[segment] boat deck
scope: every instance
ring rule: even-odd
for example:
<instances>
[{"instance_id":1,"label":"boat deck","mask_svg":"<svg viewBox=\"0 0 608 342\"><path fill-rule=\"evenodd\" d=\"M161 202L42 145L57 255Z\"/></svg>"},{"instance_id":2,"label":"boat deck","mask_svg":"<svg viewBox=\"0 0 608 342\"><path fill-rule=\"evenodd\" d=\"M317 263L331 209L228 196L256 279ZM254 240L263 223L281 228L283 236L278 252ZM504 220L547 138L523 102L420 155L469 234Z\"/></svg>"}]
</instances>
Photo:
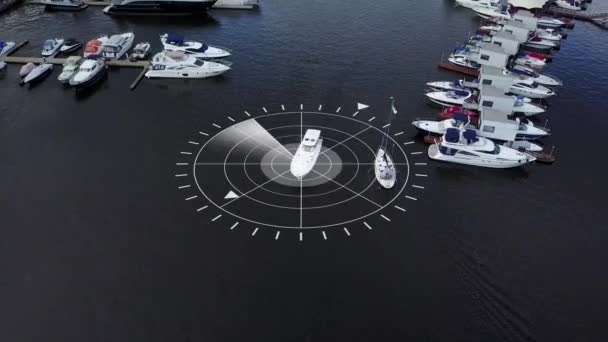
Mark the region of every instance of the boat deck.
<instances>
[{"instance_id":1,"label":"boat deck","mask_svg":"<svg viewBox=\"0 0 608 342\"><path fill-rule=\"evenodd\" d=\"M439 68L447 70L459 72L470 76L475 76L475 77L479 76L479 70L475 70L470 68L468 68L461 66L455 65L451 63L446 61L441 61L438 65Z\"/></svg>"}]
</instances>

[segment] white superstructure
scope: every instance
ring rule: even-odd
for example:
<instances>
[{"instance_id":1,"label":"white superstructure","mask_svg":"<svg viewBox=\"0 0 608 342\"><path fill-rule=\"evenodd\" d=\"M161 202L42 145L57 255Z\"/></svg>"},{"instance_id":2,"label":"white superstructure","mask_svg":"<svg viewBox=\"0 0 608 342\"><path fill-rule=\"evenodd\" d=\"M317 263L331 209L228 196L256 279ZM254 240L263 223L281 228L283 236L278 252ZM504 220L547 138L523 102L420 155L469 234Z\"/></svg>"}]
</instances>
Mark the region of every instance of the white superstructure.
<instances>
[{"instance_id":1,"label":"white superstructure","mask_svg":"<svg viewBox=\"0 0 608 342\"><path fill-rule=\"evenodd\" d=\"M290 170L293 176L300 179L307 175L313 168L319 156L322 146L322 139L320 139L321 130L308 129L305 134L302 141L293 157L293 158L290 164Z\"/></svg>"}]
</instances>

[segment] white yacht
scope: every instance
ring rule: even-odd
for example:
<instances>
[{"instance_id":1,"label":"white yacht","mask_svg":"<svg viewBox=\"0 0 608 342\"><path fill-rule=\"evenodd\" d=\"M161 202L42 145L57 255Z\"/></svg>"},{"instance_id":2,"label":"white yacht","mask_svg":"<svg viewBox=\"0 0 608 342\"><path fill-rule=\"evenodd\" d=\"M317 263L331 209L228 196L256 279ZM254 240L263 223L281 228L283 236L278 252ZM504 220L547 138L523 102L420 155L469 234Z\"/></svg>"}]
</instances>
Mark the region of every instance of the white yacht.
<instances>
[{"instance_id":1,"label":"white yacht","mask_svg":"<svg viewBox=\"0 0 608 342\"><path fill-rule=\"evenodd\" d=\"M292 159L290 166L290 170L293 176L299 179L301 179L307 175L313 168L317 160L321 150L323 141L320 137L321 131L313 129L308 129L305 133L302 141Z\"/></svg>"},{"instance_id":2,"label":"white yacht","mask_svg":"<svg viewBox=\"0 0 608 342\"><path fill-rule=\"evenodd\" d=\"M102 54L104 58L109 59L119 59L123 57L131 47L133 43L135 35L132 32L109 36L111 37L103 44Z\"/></svg>"},{"instance_id":3,"label":"white yacht","mask_svg":"<svg viewBox=\"0 0 608 342\"><path fill-rule=\"evenodd\" d=\"M82 42L74 38L68 38L60 48L60 52L62 53L66 53L75 51L81 47L83 46Z\"/></svg>"},{"instance_id":4,"label":"white yacht","mask_svg":"<svg viewBox=\"0 0 608 342\"><path fill-rule=\"evenodd\" d=\"M512 110L514 112L522 113L527 116L531 116L543 113L545 110L544 108L538 105L530 103L528 98L521 96L516 96Z\"/></svg>"},{"instance_id":5,"label":"white yacht","mask_svg":"<svg viewBox=\"0 0 608 342\"><path fill-rule=\"evenodd\" d=\"M556 77L551 75L546 74L541 74L534 70L530 68L523 66L516 65L510 70L504 70L503 73L513 75L523 79L530 79L537 83L541 85L550 86L560 86L564 83Z\"/></svg>"},{"instance_id":6,"label":"white yacht","mask_svg":"<svg viewBox=\"0 0 608 342\"><path fill-rule=\"evenodd\" d=\"M107 71L107 66L102 58L98 58L94 59L90 58L84 61L80 66L78 70L74 76L70 79L69 84L78 90L88 87L100 80Z\"/></svg>"},{"instance_id":7,"label":"white yacht","mask_svg":"<svg viewBox=\"0 0 608 342\"><path fill-rule=\"evenodd\" d=\"M436 91L427 93L426 96L433 102L446 107L457 105L462 106L464 103L472 101L473 92L468 90L449 90L445 91Z\"/></svg>"},{"instance_id":8,"label":"white yacht","mask_svg":"<svg viewBox=\"0 0 608 342\"><path fill-rule=\"evenodd\" d=\"M142 60L146 58L150 52L151 45L147 42L139 42L135 47L129 57L132 60Z\"/></svg>"},{"instance_id":9,"label":"white yacht","mask_svg":"<svg viewBox=\"0 0 608 342\"><path fill-rule=\"evenodd\" d=\"M453 53L448 57L448 61L453 64L461 66L472 69L478 69L480 68L480 64L476 63L478 62L473 61L468 58L468 54L464 53Z\"/></svg>"},{"instance_id":10,"label":"white yacht","mask_svg":"<svg viewBox=\"0 0 608 342\"><path fill-rule=\"evenodd\" d=\"M560 42L563 38L563 36L559 33L552 29L546 29L538 28L534 33L538 38L546 40Z\"/></svg>"},{"instance_id":11,"label":"white yacht","mask_svg":"<svg viewBox=\"0 0 608 342\"><path fill-rule=\"evenodd\" d=\"M65 63L64 63L62 71L58 77L59 81L64 84L68 84L72 77L76 74L83 59L79 56L71 56L67 58Z\"/></svg>"},{"instance_id":12,"label":"white yacht","mask_svg":"<svg viewBox=\"0 0 608 342\"><path fill-rule=\"evenodd\" d=\"M530 56L531 55L521 55L516 57L514 61L515 64L526 66L533 68L539 69L543 68L546 64L546 59L542 59Z\"/></svg>"},{"instance_id":13,"label":"white yacht","mask_svg":"<svg viewBox=\"0 0 608 342\"><path fill-rule=\"evenodd\" d=\"M550 97L556 95L554 91L544 86L538 84L530 80L529 81L523 82L514 83L508 90L513 94L524 96L528 98L535 99L542 99Z\"/></svg>"},{"instance_id":14,"label":"white yacht","mask_svg":"<svg viewBox=\"0 0 608 342\"><path fill-rule=\"evenodd\" d=\"M440 121L428 120L416 120L411 123L418 130L423 133L428 133L436 135L442 135L446 133L447 129L452 128L459 128L462 124L467 129L471 129L477 132L479 136L487 137L485 132L479 130L477 126L471 123L469 117L461 113L454 113L453 118ZM528 140L536 140L547 136L550 134L546 129L534 126L534 124L528 120L515 119L515 121L520 125L516 134L517 139Z\"/></svg>"},{"instance_id":15,"label":"white yacht","mask_svg":"<svg viewBox=\"0 0 608 342\"><path fill-rule=\"evenodd\" d=\"M0 41L0 56L6 55L7 54L14 48L15 44L14 42L9 42L11 41L6 42L4 41Z\"/></svg>"},{"instance_id":16,"label":"white yacht","mask_svg":"<svg viewBox=\"0 0 608 342\"><path fill-rule=\"evenodd\" d=\"M534 36L524 43L524 46L537 49L546 50L547 50L560 47L559 46L559 44L555 41L548 40L539 38L540 37Z\"/></svg>"},{"instance_id":17,"label":"white yacht","mask_svg":"<svg viewBox=\"0 0 608 342\"><path fill-rule=\"evenodd\" d=\"M539 18L538 22L538 26L540 27L549 28L559 28L565 25L565 22L561 20L555 18L543 16Z\"/></svg>"},{"instance_id":18,"label":"white yacht","mask_svg":"<svg viewBox=\"0 0 608 342\"><path fill-rule=\"evenodd\" d=\"M227 49L207 45L199 42L186 40L184 36L176 34L164 34L159 37L162 43L165 51L181 51L193 55L194 57L207 59L216 58L223 58L231 55Z\"/></svg>"},{"instance_id":19,"label":"white yacht","mask_svg":"<svg viewBox=\"0 0 608 342\"><path fill-rule=\"evenodd\" d=\"M65 40L61 38L57 38L53 39L49 39L44 42L42 52L42 56L45 57L53 56L59 52L61 47L64 43Z\"/></svg>"},{"instance_id":20,"label":"white yacht","mask_svg":"<svg viewBox=\"0 0 608 342\"><path fill-rule=\"evenodd\" d=\"M511 14L507 11L504 11L498 8L493 8L475 7L477 8L472 8L475 13L480 17L484 19L510 19L512 18Z\"/></svg>"},{"instance_id":21,"label":"white yacht","mask_svg":"<svg viewBox=\"0 0 608 342\"><path fill-rule=\"evenodd\" d=\"M206 61L195 58L193 55L180 52L173 52L165 51L156 54L152 60L152 68L144 74L148 78L206 78L220 75L229 70L231 63L224 61Z\"/></svg>"},{"instance_id":22,"label":"white yacht","mask_svg":"<svg viewBox=\"0 0 608 342\"><path fill-rule=\"evenodd\" d=\"M478 137L475 131L461 128L449 128L439 143L430 145L428 151L428 156L432 159L440 161L491 168L509 168L521 166L537 160L530 155L505 146L497 145L489 139L482 137Z\"/></svg>"},{"instance_id":23,"label":"white yacht","mask_svg":"<svg viewBox=\"0 0 608 342\"><path fill-rule=\"evenodd\" d=\"M108 6L103 9L103 13L111 15L201 15L206 13L207 9L214 5L217 0L115 0Z\"/></svg>"},{"instance_id":24,"label":"white yacht","mask_svg":"<svg viewBox=\"0 0 608 342\"><path fill-rule=\"evenodd\" d=\"M571 0L555 0L554 4L558 7L570 10L576 11L580 11L584 8L582 8L582 3L581 1Z\"/></svg>"},{"instance_id":25,"label":"white yacht","mask_svg":"<svg viewBox=\"0 0 608 342\"><path fill-rule=\"evenodd\" d=\"M43 0L43 4L45 5L45 10L50 11L79 11L89 6L82 0Z\"/></svg>"},{"instance_id":26,"label":"white yacht","mask_svg":"<svg viewBox=\"0 0 608 342\"><path fill-rule=\"evenodd\" d=\"M52 71L54 65L46 63L48 64L41 64L37 66L26 75L22 81L23 84L33 83L43 79L46 76Z\"/></svg>"},{"instance_id":27,"label":"white yacht","mask_svg":"<svg viewBox=\"0 0 608 342\"><path fill-rule=\"evenodd\" d=\"M456 0L457 4L463 7L470 8L499 8L500 4L500 0Z\"/></svg>"},{"instance_id":28,"label":"white yacht","mask_svg":"<svg viewBox=\"0 0 608 342\"><path fill-rule=\"evenodd\" d=\"M393 188L396 182L396 169L393 160L388 151L388 146L390 126L393 116L397 114L393 97L390 98L391 104L391 110L389 114L389 118L382 139L381 143L376 153L374 164L374 171L376 179L381 186L386 189L390 189Z\"/></svg>"},{"instance_id":29,"label":"white yacht","mask_svg":"<svg viewBox=\"0 0 608 342\"><path fill-rule=\"evenodd\" d=\"M103 48L104 44L108 41L108 37L107 36L103 36L98 38L90 40L86 45L83 55L86 58L90 56L96 56L101 55Z\"/></svg>"}]
</instances>

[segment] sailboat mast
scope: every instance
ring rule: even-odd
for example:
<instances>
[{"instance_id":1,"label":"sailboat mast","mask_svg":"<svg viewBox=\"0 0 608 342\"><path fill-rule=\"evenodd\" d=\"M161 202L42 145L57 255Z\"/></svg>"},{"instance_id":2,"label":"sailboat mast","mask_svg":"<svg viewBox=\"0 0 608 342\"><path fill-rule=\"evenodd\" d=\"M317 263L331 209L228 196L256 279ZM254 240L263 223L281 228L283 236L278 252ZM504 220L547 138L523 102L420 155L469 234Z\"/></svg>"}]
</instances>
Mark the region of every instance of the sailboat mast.
<instances>
[{"instance_id":1,"label":"sailboat mast","mask_svg":"<svg viewBox=\"0 0 608 342\"><path fill-rule=\"evenodd\" d=\"M389 112L389 116L388 118L384 136L383 136L380 148L386 151L386 150L388 143L390 128L392 121L393 115L396 113L394 104L395 102L394 97L390 97L390 102L391 104Z\"/></svg>"}]
</instances>

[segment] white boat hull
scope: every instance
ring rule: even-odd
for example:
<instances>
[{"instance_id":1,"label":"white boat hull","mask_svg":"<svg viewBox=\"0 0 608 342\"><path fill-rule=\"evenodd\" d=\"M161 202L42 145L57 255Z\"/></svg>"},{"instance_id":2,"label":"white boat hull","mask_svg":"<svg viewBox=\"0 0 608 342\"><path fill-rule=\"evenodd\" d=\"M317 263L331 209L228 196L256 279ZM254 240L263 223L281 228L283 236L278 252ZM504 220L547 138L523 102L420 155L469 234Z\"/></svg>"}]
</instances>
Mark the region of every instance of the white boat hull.
<instances>
[{"instance_id":1,"label":"white boat hull","mask_svg":"<svg viewBox=\"0 0 608 342\"><path fill-rule=\"evenodd\" d=\"M474 158L459 155L449 156L451 155L442 154L436 144L433 144L429 146L427 153L429 157L434 160L467 165L489 168L503 169L519 167L535 160L536 159L530 155L528 159L512 160L500 160L480 157Z\"/></svg>"},{"instance_id":2,"label":"white boat hull","mask_svg":"<svg viewBox=\"0 0 608 342\"><path fill-rule=\"evenodd\" d=\"M396 182L396 172L394 164L391 156L384 149L380 148L377 152L374 165L374 170L376 179L381 186L386 189L390 189L393 188Z\"/></svg>"}]
</instances>

